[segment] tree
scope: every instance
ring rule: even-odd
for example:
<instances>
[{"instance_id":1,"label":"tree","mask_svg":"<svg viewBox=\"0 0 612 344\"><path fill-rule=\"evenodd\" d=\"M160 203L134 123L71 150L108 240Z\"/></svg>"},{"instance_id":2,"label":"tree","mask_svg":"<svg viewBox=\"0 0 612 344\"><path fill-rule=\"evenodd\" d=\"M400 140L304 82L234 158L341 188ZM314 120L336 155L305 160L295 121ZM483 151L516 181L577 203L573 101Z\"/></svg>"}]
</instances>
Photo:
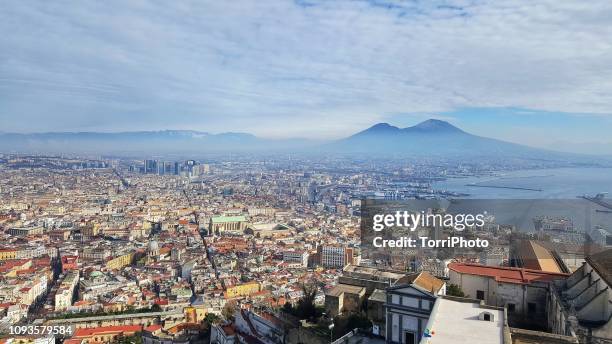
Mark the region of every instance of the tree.
<instances>
[{"instance_id":1,"label":"tree","mask_svg":"<svg viewBox=\"0 0 612 344\"><path fill-rule=\"evenodd\" d=\"M233 300L228 300L222 310L222 315L225 319L230 320L234 318L234 315L238 309L237 301Z\"/></svg>"},{"instance_id":2,"label":"tree","mask_svg":"<svg viewBox=\"0 0 612 344\"><path fill-rule=\"evenodd\" d=\"M447 289L446 294L446 295L460 297L466 297L466 296L460 287L461 286L459 286L455 284L450 284Z\"/></svg>"},{"instance_id":3,"label":"tree","mask_svg":"<svg viewBox=\"0 0 612 344\"><path fill-rule=\"evenodd\" d=\"M304 295L298 301L296 312L296 316L300 317L302 319L307 319L312 317L316 317L317 311L314 303L317 291L316 285L312 284L302 284L302 290Z\"/></svg>"},{"instance_id":4,"label":"tree","mask_svg":"<svg viewBox=\"0 0 612 344\"><path fill-rule=\"evenodd\" d=\"M294 312L292 304L289 302L287 302L283 305L282 310L282 311L289 314L293 314Z\"/></svg>"},{"instance_id":5,"label":"tree","mask_svg":"<svg viewBox=\"0 0 612 344\"><path fill-rule=\"evenodd\" d=\"M338 338L355 329L359 329L368 330L372 328L372 323L364 312L354 313L339 315L333 319L334 326L332 330L333 338Z\"/></svg>"},{"instance_id":6,"label":"tree","mask_svg":"<svg viewBox=\"0 0 612 344\"><path fill-rule=\"evenodd\" d=\"M220 321L220 317L215 314L211 313L207 313L204 319L205 322L209 324L214 324Z\"/></svg>"},{"instance_id":7,"label":"tree","mask_svg":"<svg viewBox=\"0 0 612 344\"><path fill-rule=\"evenodd\" d=\"M217 315L212 313L207 313L204 318L203 323L203 327L204 331L200 334L209 333L211 328L213 324L217 324L221 322L221 318Z\"/></svg>"}]
</instances>

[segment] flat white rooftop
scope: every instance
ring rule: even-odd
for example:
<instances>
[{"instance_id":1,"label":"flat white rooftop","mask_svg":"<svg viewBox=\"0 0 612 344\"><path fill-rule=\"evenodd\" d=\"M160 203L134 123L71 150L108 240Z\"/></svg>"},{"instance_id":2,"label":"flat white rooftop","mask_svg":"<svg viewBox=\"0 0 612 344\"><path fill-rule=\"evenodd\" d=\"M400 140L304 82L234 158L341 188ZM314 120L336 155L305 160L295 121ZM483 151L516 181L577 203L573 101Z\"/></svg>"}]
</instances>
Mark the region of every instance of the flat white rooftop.
<instances>
[{"instance_id":1,"label":"flat white rooftop","mask_svg":"<svg viewBox=\"0 0 612 344\"><path fill-rule=\"evenodd\" d=\"M431 314L428 326L429 332L433 331L433 335L429 338L423 337L421 344L457 343L476 344L486 344L503 343L504 315L503 310L485 308L481 308L481 304L474 302L464 302L441 298L436 299L437 309ZM488 312L487 320L482 320Z\"/></svg>"}]
</instances>

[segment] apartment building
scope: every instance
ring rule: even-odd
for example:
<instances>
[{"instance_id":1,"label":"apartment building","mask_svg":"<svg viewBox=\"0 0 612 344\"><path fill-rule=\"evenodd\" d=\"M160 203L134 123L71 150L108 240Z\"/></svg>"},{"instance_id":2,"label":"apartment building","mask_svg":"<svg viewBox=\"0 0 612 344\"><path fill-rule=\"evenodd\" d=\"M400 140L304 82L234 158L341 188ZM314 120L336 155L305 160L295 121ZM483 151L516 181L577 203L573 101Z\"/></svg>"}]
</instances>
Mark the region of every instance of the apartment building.
<instances>
[{"instance_id":1,"label":"apartment building","mask_svg":"<svg viewBox=\"0 0 612 344\"><path fill-rule=\"evenodd\" d=\"M55 311L61 311L65 310L72 305L73 300L75 291L77 286L79 282L79 276L80 274L78 270L74 271L69 271L63 278L60 283L60 285L56 292L54 299Z\"/></svg>"},{"instance_id":2,"label":"apartment building","mask_svg":"<svg viewBox=\"0 0 612 344\"><path fill-rule=\"evenodd\" d=\"M283 251L283 261L287 263L297 263L304 267L307 267L308 263L308 258L309 256L307 252L302 250L294 250L290 251Z\"/></svg>"},{"instance_id":3,"label":"apartment building","mask_svg":"<svg viewBox=\"0 0 612 344\"><path fill-rule=\"evenodd\" d=\"M338 245L322 245L318 247L318 254L320 258L320 264L325 267L332 268L342 268L349 264L353 264L353 249Z\"/></svg>"}]
</instances>

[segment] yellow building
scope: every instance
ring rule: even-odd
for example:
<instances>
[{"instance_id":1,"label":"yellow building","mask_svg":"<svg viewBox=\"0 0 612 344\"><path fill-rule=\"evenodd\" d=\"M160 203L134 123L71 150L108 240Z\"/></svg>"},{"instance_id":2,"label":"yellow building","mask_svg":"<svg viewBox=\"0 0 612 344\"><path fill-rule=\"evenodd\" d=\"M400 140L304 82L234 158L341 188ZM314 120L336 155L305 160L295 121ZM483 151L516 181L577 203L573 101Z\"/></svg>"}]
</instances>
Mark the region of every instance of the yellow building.
<instances>
[{"instance_id":1,"label":"yellow building","mask_svg":"<svg viewBox=\"0 0 612 344\"><path fill-rule=\"evenodd\" d=\"M200 323L204 320L207 313L208 313L206 308L200 305L201 306L194 306L186 307L183 309L185 317L185 321L189 323Z\"/></svg>"},{"instance_id":2,"label":"yellow building","mask_svg":"<svg viewBox=\"0 0 612 344\"><path fill-rule=\"evenodd\" d=\"M113 270L120 269L131 264L133 259L133 253L129 252L131 253L124 254L113 258L106 262L106 268Z\"/></svg>"},{"instance_id":3,"label":"yellow building","mask_svg":"<svg viewBox=\"0 0 612 344\"><path fill-rule=\"evenodd\" d=\"M261 289L260 284L255 281L245 283L236 285L227 288L225 294L226 298L238 297L251 295L260 291Z\"/></svg>"},{"instance_id":4,"label":"yellow building","mask_svg":"<svg viewBox=\"0 0 612 344\"><path fill-rule=\"evenodd\" d=\"M17 259L16 258L17 249L0 249L0 261Z\"/></svg>"}]
</instances>

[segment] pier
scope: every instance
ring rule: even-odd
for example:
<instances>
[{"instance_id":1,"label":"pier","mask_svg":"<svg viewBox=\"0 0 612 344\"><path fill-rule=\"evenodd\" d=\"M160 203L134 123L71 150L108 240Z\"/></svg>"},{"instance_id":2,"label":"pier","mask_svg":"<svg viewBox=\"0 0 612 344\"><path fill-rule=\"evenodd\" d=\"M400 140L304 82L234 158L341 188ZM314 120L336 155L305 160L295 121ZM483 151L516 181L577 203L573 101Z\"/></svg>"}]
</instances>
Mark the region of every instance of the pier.
<instances>
[{"instance_id":1,"label":"pier","mask_svg":"<svg viewBox=\"0 0 612 344\"><path fill-rule=\"evenodd\" d=\"M464 186L476 187L489 188L506 189L517 190L532 191L539 192L544 191L541 189L531 188L512 186L503 186L489 185L475 184L471 183L473 184L467 184Z\"/></svg>"},{"instance_id":2,"label":"pier","mask_svg":"<svg viewBox=\"0 0 612 344\"><path fill-rule=\"evenodd\" d=\"M612 210L612 204L609 203L605 201L604 200L603 196L597 196L593 197L585 195L579 197L589 201L590 201L608 210Z\"/></svg>"}]
</instances>

